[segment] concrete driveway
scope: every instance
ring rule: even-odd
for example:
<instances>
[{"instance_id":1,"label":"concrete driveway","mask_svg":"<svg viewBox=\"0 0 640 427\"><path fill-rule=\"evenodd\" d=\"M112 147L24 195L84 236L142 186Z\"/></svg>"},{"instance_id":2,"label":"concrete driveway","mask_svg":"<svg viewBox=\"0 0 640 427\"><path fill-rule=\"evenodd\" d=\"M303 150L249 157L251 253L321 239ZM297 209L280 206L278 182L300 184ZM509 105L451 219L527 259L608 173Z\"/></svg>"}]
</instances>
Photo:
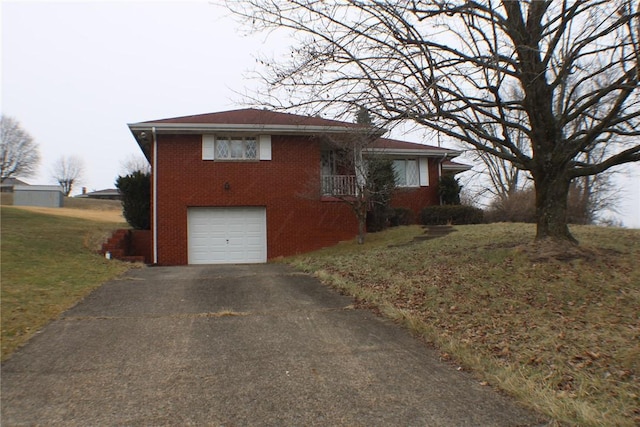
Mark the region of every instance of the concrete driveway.
<instances>
[{"instance_id":1,"label":"concrete driveway","mask_svg":"<svg viewBox=\"0 0 640 427\"><path fill-rule=\"evenodd\" d=\"M352 310L350 298L340 296L311 277L294 271L285 265L259 265L188 267L159 267L133 270L117 280L107 283L47 327L2 366L2 425L187 425L240 426L250 425L449 426L520 426L541 424L539 418L477 381L472 376L438 360L438 354L399 327L365 310Z\"/></svg>"}]
</instances>

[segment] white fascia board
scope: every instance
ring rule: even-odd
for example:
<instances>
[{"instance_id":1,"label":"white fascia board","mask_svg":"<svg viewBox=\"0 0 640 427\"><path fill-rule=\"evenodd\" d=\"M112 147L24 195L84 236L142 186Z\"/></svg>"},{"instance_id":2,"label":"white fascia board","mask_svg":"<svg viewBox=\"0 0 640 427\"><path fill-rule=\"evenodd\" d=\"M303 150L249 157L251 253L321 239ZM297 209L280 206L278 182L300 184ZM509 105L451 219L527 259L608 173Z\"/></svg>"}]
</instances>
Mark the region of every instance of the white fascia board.
<instances>
[{"instance_id":1,"label":"white fascia board","mask_svg":"<svg viewBox=\"0 0 640 427\"><path fill-rule=\"evenodd\" d=\"M132 132L148 130L155 126L157 133L172 133L176 134L183 133L195 134L200 133L238 132L268 134L308 134L312 135L317 134L347 134L358 130L357 128L342 126L317 126L295 125L242 124L188 124L166 123L136 123L127 125ZM383 133L383 128L379 133Z\"/></svg>"},{"instance_id":2,"label":"white fascia board","mask_svg":"<svg viewBox=\"0 0 640 427\"><path fill-rule=\"evenodd\" d=\"M470 170L474 167L473 166L460 164L452 165L442 164L442 169L448 171L457 171L462 172Z\"/></svg>"},{"instance_id":3,"label":"white fascia board","mask_svg":"<svg viewBox=\"0 0 640 427\"><path fill-rule=\"evenodd\" d=\"M433 149L429 148L423 149L403 149L381 148L366 148L362 150L364 154L371 154L387 156L426 156L430 157L453 158L462 154L461 151L446 149Z\"/></svg>"}]
</instances>

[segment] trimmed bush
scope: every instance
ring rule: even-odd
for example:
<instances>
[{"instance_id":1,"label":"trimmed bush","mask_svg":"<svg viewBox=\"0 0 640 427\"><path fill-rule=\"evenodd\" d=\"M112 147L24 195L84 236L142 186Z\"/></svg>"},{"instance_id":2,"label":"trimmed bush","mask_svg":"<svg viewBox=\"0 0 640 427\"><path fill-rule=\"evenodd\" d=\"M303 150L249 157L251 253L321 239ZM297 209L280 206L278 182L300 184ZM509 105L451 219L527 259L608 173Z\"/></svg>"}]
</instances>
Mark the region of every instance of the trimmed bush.
<instances>
[{"instance_id":1,"label":"trimmed bush","mask_svg":"<svg viewBox=\"0 0 640 427\"><path fill-rule=\"evenodd\" d=\"M389 218L389 222L390 226L395 227L393 226L407 225L412 224L414 216L413 211L407 208L402 207L398 207L393 209L393 214Z\"/></svg>"},{"instance_id":2,"label":"trimmed bush","mask_svg":"<svg viewBox=\"0 0 640 427\"><path fill-rule=\"evenodd\" d=\"M146 230L150 229L150 193L151 187L150 174L137 171L125 176L119 176L116 181L116 186L120 191L122 195L123 214L127 222L135 229L142 230Z\"/></svg>"},{"instance_id":3,"label":"trimmed bush","mask_svg":"<svg viewBox=\"0 0 640 427\"><path fill-rule=\"evenodd\" d=\"M468 224L478 224L483 222L484 212L480 209L471 206L459 205L443 205L439 206L430 206L422 210L421 215L422 224L427 225L438 225L455 224L459 225Z\"/></svg>"},{"instance_id":4,"label":"trimmed bush","mask_svg":"<svg viewBox=\"0 0 640 427\"><path fill-rule=\"evenodd\" d=\"M390 224L390 220L393 215L393 209L387 206L376 206L367 212L366 222L367 232L377 232L382 231L387 228Z\"/></svg>"},{"instance_id":5,"label":"trimmed bush","mask_svg":"<svg viewBox=\"0 0 640 427\"><path fill-rule=\"evenodd\" d=\"M447 205L460 205L460 193L462 188L459 184L459 181L452 175L445 175L440 178L439 183L438 190L441 200L442 204Z\"/></svg>"}]
</instances>

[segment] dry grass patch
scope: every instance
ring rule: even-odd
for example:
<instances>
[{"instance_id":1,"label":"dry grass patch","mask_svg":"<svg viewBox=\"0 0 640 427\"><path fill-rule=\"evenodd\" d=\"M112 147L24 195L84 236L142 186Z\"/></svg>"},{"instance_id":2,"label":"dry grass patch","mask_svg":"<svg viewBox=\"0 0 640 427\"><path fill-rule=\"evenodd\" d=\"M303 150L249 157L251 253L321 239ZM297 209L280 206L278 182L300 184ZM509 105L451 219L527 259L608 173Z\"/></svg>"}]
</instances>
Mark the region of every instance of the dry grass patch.
<instances>
[{"instance_id":1,"label":"dry grass patch","mask_svg":"<svg viewBox=\"0 0 640 427\"><path fill-rule=\"evenodd\" d=\"M37 330L69 308L102 283L131 268L131 264L108 260L93 252L101 236L108 235L117 225L31 212L17 207L1 207L2 249L1 268L2 275L1 298L1 317L2 325L1 344L3 360L18 347L28 340Z\"/></svg>"},{"instance_id":2,"label":"dry grass patch","mask_svg":"<svg viewBox=\"0 0 640 427\"><path fill-rule=\"evenodd\" d=\"M28 206L13 206L16 208L38 213L84 219L101 222L121 223L124 228L126 222L122 214L122 206L121 201L115 200L103 200L97 199L68 197L64 199L62 208L55 208ZM13 193L2 193L2 197L1 202L2 206L9 206L13 205Z\"/></svg>"},{"instance_id":3,"label":"dry grass patch","mask_svg":"<svg viewBox=\"0 0 640 427\"><path fill-rule=\"evenodd\" d=\"M65 208L79 209L99 211L122 211L122 202L118 200L106 200L98 199L86 198L66 197L63 204Z\"/></svg>"},{"instance_id":4,"label":"dry grass patch","mask_svg":"<svg viewBox=\"0 0 640 427\"><path fill-rule=\"evenodd\" d=\"M75 218L93 221L114 223L121 224L123 227L127 227L126 223L121 211L113 210L98 211L86 209L66 208L51 208L41 207L19 206L14 206L13 208L41 214L51 215Z\"/></svg>"},{"instance_id":5,"label":"dry grass patch","mask_svg":"<svg viewBox=\"0 0 640 427\"><path fill-rule=\"evenodd\" d=\"M574 227L573 232L582 243L578 252L565 257L559 252L527 249L534 236L534 227L517 223L455 227L458 231L442 238L403 246L381 245L384 233L369 247L344 246L290 259L291 264L316 273L319 277L387 315L400 321L439 347L444 359L451 359L482 376L483 380L512 394L535 409L559 421L581 425L637 425L640 421L640 269L640 231L592 227ZM407 227L405 232L421 233L418 227Z\"/></svg>"}]
</instances>

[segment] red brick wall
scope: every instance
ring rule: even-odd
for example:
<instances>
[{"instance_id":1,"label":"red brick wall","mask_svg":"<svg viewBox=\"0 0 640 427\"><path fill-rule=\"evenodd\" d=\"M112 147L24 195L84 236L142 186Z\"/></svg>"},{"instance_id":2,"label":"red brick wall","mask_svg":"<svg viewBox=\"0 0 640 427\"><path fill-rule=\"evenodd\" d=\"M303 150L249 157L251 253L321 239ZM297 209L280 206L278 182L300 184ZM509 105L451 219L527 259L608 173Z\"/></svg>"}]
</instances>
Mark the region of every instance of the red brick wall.
<instances>
[{"instance_id":1,"label":"red brick wall","mask_svg":"<svg viewBox=\"0 0 640 427\"><path fill-rule=\"evenodd\" d=\"M151 246L151 230L131 230L130 242L130 246L129 250L131 255L138 256L143 256L145 264L149 264L153 262Z\"/></svg>"},{"instance_id":2,"label":"red brick wall","mask_svg":"<svg viewBox=\"0 0 640 427\"><path fill-rule=\"evenodd\" d=\"M410 209L413 213L413 218L414 222L419 223L422 209L428 206L440 204L438 192L439 170L439 159L428 159L429 181L429 185L424 187L408 188L397 188L392 199L392 207L401 207Z\"/></svg>"},{"instance_id":3,"label":"red brick wall","mask_svg":"<svg viewBox=\"0 0 640 427\"><path fill-rule=\"evenodd\" d=\"M158 219L158 265L179 265L188 263L187 244L187 207L265 206L267 218L267 258L272 258L310 251L354 237L357 232L357 223L348 206L341 203L319 201L320 152L318 142L309 138L289 136L272 136L272 160L240 162L204 161L201 157L201 135L158 135L157 179L158 197L157 215ZM225 191L225 183L229 183L229 189Z\"/></svg>"}]
</instances>

